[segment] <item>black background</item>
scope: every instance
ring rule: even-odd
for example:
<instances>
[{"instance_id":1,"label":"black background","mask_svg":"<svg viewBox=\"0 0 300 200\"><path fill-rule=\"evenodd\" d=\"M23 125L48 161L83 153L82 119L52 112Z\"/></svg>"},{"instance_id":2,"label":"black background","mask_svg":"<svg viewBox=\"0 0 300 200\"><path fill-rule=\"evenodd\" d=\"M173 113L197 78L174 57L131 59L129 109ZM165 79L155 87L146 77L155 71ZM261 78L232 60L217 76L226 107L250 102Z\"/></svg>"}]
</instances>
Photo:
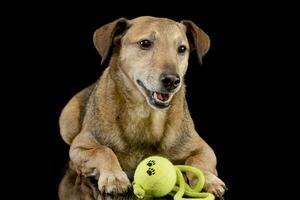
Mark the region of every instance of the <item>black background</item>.
<instances>
[{"instance_id":1,"label":"black background","mask_svg":"<svg viewBox=\"0 0 300 200\"><path fill-rule=\"evenodd\" d=\"M64 106L73 95L96 80L100 76L103 69L100 65L101 60L92 43L92 34L99 27L120 17L132 18L143 15L148 15L171 18L175 20L190 19L200 26L211 37L211 48L203 60L204 64L200 66L192 53L186 78L188 104L198 132L213 148L218 158L218 167L219 175L230 188L225 197L230 200L252 198L253 191L261 194L274 178L266 174L268 170L265 164L275 155L270 149L273 145L274 131L279 125L273 120L279 111L274 109L274 95L280 86L284 75L278 75L282 69L281 57L283 52L279 50L281 31L287 25L272 4L267 5L244 3L214 3L208 4L202 1L154 2L105 2L65 3L49 1L41 3L21 5L17 8L12 6L18 15L9 26L13 31L13 40L9 50L13 51L15 56L11 59L13 76L6 96L13 105L8 117L11 123L5 125L15 134L11 134L13 143L8 151L17 149L13 156L9 156L6 161L13 161L16 173L22 177L22 185L13 187L14 195L29 196L35 199L57 199L57 187L63 175L63 169L68 159L68 147L60 138L58 126L58 117ZM17 178L10 178L13 183ZM280 156L280 152L276 152L276 156Z\"/></svg>"}]
</instances>

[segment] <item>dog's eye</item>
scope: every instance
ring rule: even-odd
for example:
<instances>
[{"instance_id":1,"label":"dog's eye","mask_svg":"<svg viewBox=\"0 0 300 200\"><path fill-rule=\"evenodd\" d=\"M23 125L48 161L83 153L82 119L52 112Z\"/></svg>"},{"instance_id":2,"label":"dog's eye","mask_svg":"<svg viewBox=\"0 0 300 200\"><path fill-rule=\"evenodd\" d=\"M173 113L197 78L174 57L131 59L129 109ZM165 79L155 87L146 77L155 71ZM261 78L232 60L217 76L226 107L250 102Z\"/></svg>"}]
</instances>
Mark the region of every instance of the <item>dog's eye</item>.
<instances>
[{"instance_id":1,"label":"dog's eye","mask_svg":"<svg viewBox=\"0 0 300 200\"><path fill-rule=\"evenodd\" d=\"M140 47L143 49L148 49L152 46L152 42L148 40L143 40L139 42Z\"/></svg>"},{"instance_id":2,"label":"dog's eye","mask_svg":"<svg viewBox=\"0 0 300 200\"><path fill-rule=\"evenodd\" d=\"M179 52L177 53L183 54L186 50L186 46L182 45L180 45L177 50Z\"/></svg>"}]
</instances>

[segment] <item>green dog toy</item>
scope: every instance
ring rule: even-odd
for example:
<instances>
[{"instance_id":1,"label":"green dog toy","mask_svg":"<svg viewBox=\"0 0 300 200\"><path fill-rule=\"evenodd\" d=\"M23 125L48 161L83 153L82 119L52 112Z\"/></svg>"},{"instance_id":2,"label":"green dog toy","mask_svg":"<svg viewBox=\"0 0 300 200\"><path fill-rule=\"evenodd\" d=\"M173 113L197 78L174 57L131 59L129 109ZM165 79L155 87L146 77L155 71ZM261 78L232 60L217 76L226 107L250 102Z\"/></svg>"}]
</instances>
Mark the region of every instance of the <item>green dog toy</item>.
<instances>
[{"instance_id":1,"label":"green dog toy","mask_svg":"<svg viewBox=\"0 0 300 200\"><path fill-rule=\"evenodd\" d=\"M134 176L133 187L134 193L138 198L153 197L162 197L168 195L174 196L174 200L180 200L189 199L182 196L194 197L191 200L214 200L214 194L208 193L200 192L204 185L205 181L203 173L198 169L194 167L183 165L178 165L174 166L168 159L158 156L152 156L143 160L138 166L135 172ZM196 186L192 189L185 181L182 172L190 172L195 174L198 178L198 182Z\"/></svg>"}]
</instances>

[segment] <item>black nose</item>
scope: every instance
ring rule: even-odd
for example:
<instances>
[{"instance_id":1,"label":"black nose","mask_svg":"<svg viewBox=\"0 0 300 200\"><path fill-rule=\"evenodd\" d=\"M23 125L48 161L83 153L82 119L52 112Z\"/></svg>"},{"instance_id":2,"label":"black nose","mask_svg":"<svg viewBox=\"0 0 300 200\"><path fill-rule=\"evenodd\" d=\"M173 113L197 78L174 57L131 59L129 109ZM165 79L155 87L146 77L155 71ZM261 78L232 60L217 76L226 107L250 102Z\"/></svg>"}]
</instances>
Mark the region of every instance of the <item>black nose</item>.
<instances>
[{"instance_id":1,"label":"black nose","mask_svg":"<svg viewBox=\"0 0 300 200\"><path fill-rule=\"evenodd\" d=\"M162 83L165 88L166 89L170 91L173 90L179 86L180 82L180 78L178 74L162 74L160 79Z\"/></svg>"}]
</instances>

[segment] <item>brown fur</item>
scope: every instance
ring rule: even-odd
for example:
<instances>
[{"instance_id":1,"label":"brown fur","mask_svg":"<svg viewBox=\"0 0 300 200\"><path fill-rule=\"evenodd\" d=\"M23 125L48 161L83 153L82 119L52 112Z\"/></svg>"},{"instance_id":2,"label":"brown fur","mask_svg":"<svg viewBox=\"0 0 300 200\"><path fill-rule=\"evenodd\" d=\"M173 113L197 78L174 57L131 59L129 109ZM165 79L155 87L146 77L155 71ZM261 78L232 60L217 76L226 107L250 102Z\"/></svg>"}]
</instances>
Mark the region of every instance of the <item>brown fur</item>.
<instances>
[{"instance_id":1,"label":"brown fur","mask_svg":"<svg viewBox=\"0 0 300 200\"><path fill-rule=\"evenodd\" d=\"M151 88L159 88L158 76L163 72L170 71L178 73L183 81L188 63L188 53L195 46L200 61L209 48L209 37L191 21L175 22L169 19L149 17L141 17L131 20L122 18L102 27L95 32L94 43L103 60L109 59L109 64L99 80L93 85L85 89L73 97L63 110L60 119L60 128L63 139L70 145L70 157L78 173L87 176L95 176L98 180L98 186L100 191L109 193L114 192L120 193L126 191L130 184L128 177L131 179L138 163L144 158L151 155L159 155L167 157L175 164L185 164L197 167L205 172L206 180L205 189L219 197L223 195L225 185L217 176L215 154L205 141L200 138L194 127L193 121L190 115L185 97L185 88L184 83L174 92L168 108L162 109L154 108L147 100L141 89L136 83L135 77L139 77ZM152 50L140 50L135 42L144 37L152 38L155 44ZM177 55L176 46L179 41L188 47L187 54ZM193 39L188 41L186 33L191 33ZM195 181L193 177L188 175L191 182Z\"/></svg>"}]
</instances>

